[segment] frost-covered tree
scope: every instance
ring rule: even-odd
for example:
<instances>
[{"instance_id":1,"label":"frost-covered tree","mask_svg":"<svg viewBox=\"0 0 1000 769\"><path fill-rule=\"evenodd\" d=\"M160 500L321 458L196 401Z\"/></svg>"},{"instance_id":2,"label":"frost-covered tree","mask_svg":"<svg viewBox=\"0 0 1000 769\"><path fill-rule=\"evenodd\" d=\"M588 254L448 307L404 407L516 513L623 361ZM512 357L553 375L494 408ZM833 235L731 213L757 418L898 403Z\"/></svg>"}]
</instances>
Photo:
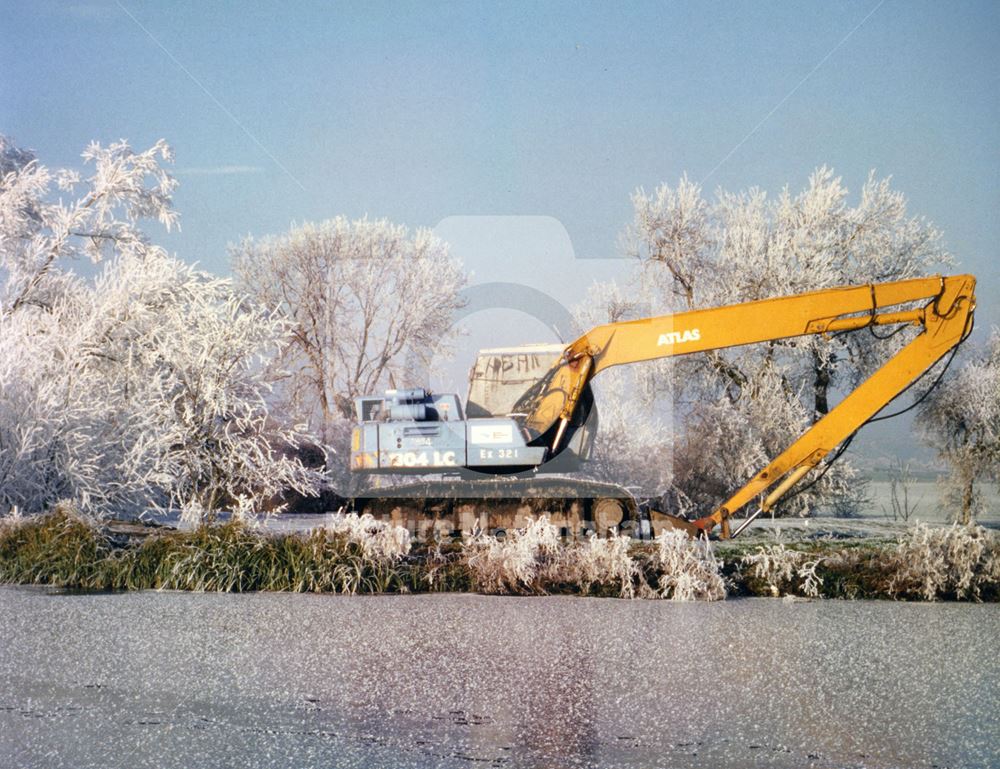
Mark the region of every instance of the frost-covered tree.
<instances>
[{"instance_id":1,"label":"frost-covered tree","mask_svg":"<svg viewBox=\"0 0 1000 769\"><path fill-rule=\"evenodd\" d=\"M95 428L93 404L101 394L100 389L84 401L70 374L78 352L72 339L84 320L89 289L73 272L73 262L81 256L95 263L113 254L143 255L151 246L137 225L142 218L153 217L169 228L178 220L170 202L175 183L158 162L171 159L170 149L161 141L145 152L135 153L124 141L105 147L91 143L82 156L91 172L84 181L76 171L50 170L38 162L33 152L18 148L9 138L0 137L0 347L0 507L18 504L26 510L41 509L61 496L69 496L84 486L99 495L113 492L98 485L74 484L71 477L96 477L110 464L107 451L97 449L101 432ZM74 436L89 436L91 451L86 457L74 452Z\"/></svg>"},{"instance_id":2,"label":"frost-covered tree","mask_svg":"<svg viewBox=\"0 0 1000 769\"><path fill-rule=\"evenodd\" d=\"M210 513L225 507L257 511L272 497L287 489L314 494L316 478L287 453L307 437L298 429L273 418L266 399L271 391L265 368L287 341L288 329L284 320L235 291L230 280L216 278L159 253L145 258L121 257L110 263L97 282L82 344L100 350L88 363L114 410L127 415L142 443L132 443L126 459L130 476L143 474L168 496L170 505L184 507L192 514Z\"/></svg>"},{"instance_id":3,"label":"frost-covered tree","mask_svg":"<svg viewBox=\"0 0 1000 769\"><path fill-rule=\"evenodd\" d=\"M387 220L336 218L318 223L302 225L281 236L259 240L247 239L231 249L234 271L243 287L264 305L279 308L292 325L292 336L279 362L289 373L282 388L290 403L310 415L310 425L329 447L345 449L355 397L380 391L392 381L401 386L422 386L426 383L411 380L415 373L406 364L425 363L448 341L454 311L461 305L459 295L467 276L446 245L425 228L412 232Z\"/></svg>"},{"instance_id":4,"label":"frost-covered tree","mask_svg":"<svg viewBox=\"0 0 1000 769\"><path fill-rule=\"evenodd\" d=\"M675 187L661 186L651 195L639 189L633 197L635 217L625 236L627 252L639 262L636 290L651 298L653 312L671 312L719 306L849 284L902 279L925 273L950 260L934 227L907 214L906 197L872 174L862 188L859 203L850 206L846 188L830 169L820 168L810 178L807 188L795 196L787 188L774 200L758 189L736 194L721 191L710 201L686 177ZM834 391L853 388L913 336L908 329L886 341L864 332L829 337L811 336L675 359L675 376L668 382L684 428L676 482L703 508L744 483L767 459L776 455L811 424L829 411ZM849 464L841 462L808 492L789 499L785 509L803 513L823 503L848 511L859 488Z\"/></svg>"},{"instance_id":5,"label":"frost-covered tree","mask_svg":"<svg viewBox=\"0 0 1000 769\"><path fill-rule=\"evenodd\" d=\"M951 469L946 498L955 508L952 516L960 523L969 523L982 506L982 498L977 487L978 482L991 480L1000 484L1000 329L995 328L984 350L971 358L953 375L943 381L922 404L917 418L924 441L939 452Z\"/></svg>"},{"instance_id":6,"label":"frost-covered tree","mask_svg":"<svg viewBox=\"0 0 1000 769\"><path fill-rule=\"evenodd\" d=\"M0 195L0 509L42 510L63 497L74 498L88 513L136 512L150 506L182 505L192 512L213 511L223 506L256 507L283 488L312 491L316 479L280 450L299 439L297 431L279 427L268 415L264 357L281 349L288 329L283 321L237 294L229 281L215 279L170 257L150 243L137 224L151 216L170 226L177 220L169 198L174 184L157 159L170 159L169 149L161 142L145 153L135 153L123 142L105 149L93 144L83 155L94 171L84 183L72 172L51 172L5 140L0 145L3 168ZM72 272L73 259L81 254L103 264L96 280L86 282ZM71 200L51 200L53 179Z\"/></svg>"},{"instance_id":7,"label":"frost-covered tree","mask_svg":"<svg viewBox=\"0 0 1000 769\"><path fill-rule=\"evenodd\" d=\"M153 247L137 225L142 219L156 219L168 229L176 225L179 217L172 207L172 195L177 183L159 163L172 160L172 150L161 140L144 152L135 152L124 140L105 147L93 142L81 156L93 172L83 180L76 170L51 171L39 163L32 152L17 148L9 138L0 136L0 314L7 316L29 307L45 310L58 298L72 259L83 257L95 263L114 254L143 254ZM51 194L53 186L68 197Z\"/></svg>"}]
</instances>

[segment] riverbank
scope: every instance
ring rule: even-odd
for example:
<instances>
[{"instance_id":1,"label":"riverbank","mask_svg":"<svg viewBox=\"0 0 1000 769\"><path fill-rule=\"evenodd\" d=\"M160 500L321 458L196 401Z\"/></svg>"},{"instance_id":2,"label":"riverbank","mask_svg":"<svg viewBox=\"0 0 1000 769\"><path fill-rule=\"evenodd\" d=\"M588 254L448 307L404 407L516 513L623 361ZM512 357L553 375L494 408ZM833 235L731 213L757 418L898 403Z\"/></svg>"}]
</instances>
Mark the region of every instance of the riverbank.
<instances>
[{"instance_id":1,"label":"riverbank","mask_svg":"<svg viewBox=\"0 0 1000 769\"><path fill-rule=\"evenodd\" d=\"M898 538L862 537L844 539L764 536L709 545L671 532L647 543L623 537L564 542L543 518L501 540L483 535L466 541L413 544L402 530L352 516L306 533L274 533L233 522L183 530L137 524L94 524L63 506L52 513L0 524L0 583L35 584L78 590L176 590L234 592L392 593L465 592L713 600L733 596L916 600L966 600L990 602L1000 601L1000 534L981 527L914 526Z\"/></svg>"}]
</instances>

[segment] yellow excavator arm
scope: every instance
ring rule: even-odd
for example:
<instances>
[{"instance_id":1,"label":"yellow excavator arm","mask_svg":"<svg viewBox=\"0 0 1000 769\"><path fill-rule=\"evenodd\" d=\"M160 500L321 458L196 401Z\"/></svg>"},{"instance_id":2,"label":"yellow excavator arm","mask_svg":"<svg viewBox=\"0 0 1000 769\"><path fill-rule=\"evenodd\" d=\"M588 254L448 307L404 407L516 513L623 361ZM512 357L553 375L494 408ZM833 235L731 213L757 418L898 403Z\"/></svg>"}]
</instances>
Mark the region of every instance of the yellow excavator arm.
<instances>
[{"instance_id":1,"label":"yellow excavator arm","mask_svg":"<svg viewBox=\"0 0 1000 769\"><path fill-rule=\"evenodd\" d=\"M816 291L796 295L598 326L571 343L547 378L544 390L536 399L524 425L536 436L555 428L551 449L555 454L587 383L599 372L613 366L813 334L827 334L872 326L913 325L921 327L921 332L710 515L684 526L689 532L707 534L719 525L723 539L731 535L729 518L756 497L768 493L752 517L770 510L780 498L818 463L965 338L970 331L975 304L975 277L968 275L938 276Z\"/></svg>"}]
</instances>

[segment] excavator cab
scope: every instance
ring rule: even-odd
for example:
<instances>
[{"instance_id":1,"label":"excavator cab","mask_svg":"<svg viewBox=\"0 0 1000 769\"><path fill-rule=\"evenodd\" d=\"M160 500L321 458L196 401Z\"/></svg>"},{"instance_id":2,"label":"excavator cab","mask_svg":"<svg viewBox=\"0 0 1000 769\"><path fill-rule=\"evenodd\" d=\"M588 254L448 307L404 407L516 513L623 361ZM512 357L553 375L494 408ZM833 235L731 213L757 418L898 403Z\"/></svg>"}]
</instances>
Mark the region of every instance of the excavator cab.
<instances>
[{"instance_id":1,"label":"excavator cab","mask_svg":"<svg viewBox=\"0 0 1000 769\"><path fill-rule=\"evenodd\" d=\"M402 474L457 473L464 469L486 472L514 472L535 468L545 460L546 447L528 445L526 433L514 418L506 417L486 417L465 419L458 395L451 393L436 394L420 387L403 390L389 390L382 396L368 396L356 399L355 408L359 423L352 433L351 469L360 472Z\"/></svg>"},{"instance_id":2,"label":"excavator cab","mask_svg":"<svg viewBox=\"0 0 1000 769\"><path fill-rule=\"evenodd\" d=\"M524 426L525 413L518 412L526 398L558 361L564 349L563 345L529 345L480 350L469 376L468 414L456 393L434 393L424 388L388 390L382 395L360 397L355 402L357 424L352 437L351 469L357 472L391 474L510 474L535 470L544 464L546 472L564 472L578 469L580 460L589 458L597 427L596 410L592 409L593 398L589 396L588 407L579 409L573 427L557 455L551 451L548 436L533 436Z\"/></svg>"}]
</instances>

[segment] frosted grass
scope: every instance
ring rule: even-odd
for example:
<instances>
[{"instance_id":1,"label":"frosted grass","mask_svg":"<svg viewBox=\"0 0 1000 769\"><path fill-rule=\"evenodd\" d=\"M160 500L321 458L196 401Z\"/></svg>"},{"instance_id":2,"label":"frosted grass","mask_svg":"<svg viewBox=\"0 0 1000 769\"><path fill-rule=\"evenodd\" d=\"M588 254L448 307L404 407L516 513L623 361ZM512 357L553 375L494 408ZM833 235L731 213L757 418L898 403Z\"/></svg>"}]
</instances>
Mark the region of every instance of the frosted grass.
<instances>
[{"instance_id":1,"label":"frosted grass","mask_svg":"<svg viewBox=\"0 0 1000 769\"><path fill-rule=\"evenodd\" d=\"M488 594L539 594L568 591L625 598L665 598L677 601L720 600L726 597L721 561L715 558L711 544L703 540L691 540L683 531L665 530L646 548L636 549L630 536L615 534L604 539L592 534L585 542L564 542L559 535L559 529L543 515L522 528L512 530L501 538L480 532L463 541L461 562L469 572L475 589Z\"/></svg>"}]
</instances>

